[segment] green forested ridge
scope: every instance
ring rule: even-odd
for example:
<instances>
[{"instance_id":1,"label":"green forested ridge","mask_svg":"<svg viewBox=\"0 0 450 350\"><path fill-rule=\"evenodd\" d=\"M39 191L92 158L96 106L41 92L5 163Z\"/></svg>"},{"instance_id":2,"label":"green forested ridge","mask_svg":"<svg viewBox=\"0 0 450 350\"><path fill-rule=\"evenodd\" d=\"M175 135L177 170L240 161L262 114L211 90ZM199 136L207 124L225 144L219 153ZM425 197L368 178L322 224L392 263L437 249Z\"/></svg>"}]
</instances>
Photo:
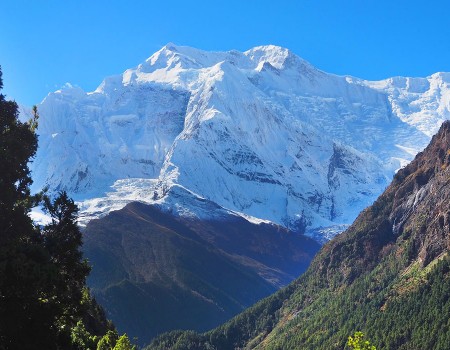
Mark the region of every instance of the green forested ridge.
<instances>
[{"instance_id":1,"label":"green forested ridge","mask_svg":"<svg viewBox=\"0 0 450 350\"><path fill-rule=\"evenodd\" d=\"M37 147L37 136L35 132L38 121L37 110L34 108L34 118L25 124L18 120L18 107L15 102L6 100L0 93L0 289L0 349L95 349L108 330L113 331L113 326L106 320L103 310L90 295L85 282L90 269L81 252L81 234L76 223L77 207L64 191L52 200L43 194L35 195L30 194L31 179L28 164L35 154ZM41 202L52 219L51 223L43 227L36 226L28 216L32 206ZM127 336L117 337L114 349L131 349ZM1 71L0 69L0 91L2 87Z\"/></svg>"},{"instance_id":2,"label":"green forested ridge","mask_svg":"<svg viewBox=\"0 0 450 350\"><path fill-rule=\"evenodd\" d=\"M347 231L325 245L313 261L307 272L286 288L263 300L225 324L207 333L177 332L161 335L147 349L344 349L349 336L360 330L369 337L370 343L378 349L406 349L410 350L429 349L443 350L450 348L450 259L448 255L450 223L450 122L445 122L426 150L418 155L414 161L398 172L392 183L373 205L361 213L354 223Z\"/></svg>"}]
</instances>

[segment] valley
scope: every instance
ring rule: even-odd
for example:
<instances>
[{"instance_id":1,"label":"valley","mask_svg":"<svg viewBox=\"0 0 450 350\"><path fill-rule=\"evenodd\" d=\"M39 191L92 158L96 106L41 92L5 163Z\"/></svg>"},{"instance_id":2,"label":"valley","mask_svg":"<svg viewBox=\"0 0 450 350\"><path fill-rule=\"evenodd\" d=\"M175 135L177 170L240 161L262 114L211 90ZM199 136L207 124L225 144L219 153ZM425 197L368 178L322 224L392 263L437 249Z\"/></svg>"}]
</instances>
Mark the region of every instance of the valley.
<instances>
[{"instance_id":1,"label":"valley","mask_svg":"<svg viewBox=\"0 0 450 350\"><path fill-rule=\"evenodd\" d=\"M106 78L95 91L87 93L77 87L68 86L47 96L39 106L39 148L31 167L35 190L47 186L50 194L65 190L76 199L80 209L79 222L84 234L84 253L93 267L88 283L97 299L117 326L143 345L164 332L179 329L192 329L199 332L207 331L230 319L255 303L289 284L306 270L321 245L325 244L322 252L354 231L353 221L364 208L380 201L376 199L404 170L409 161L426 145L450 112L449 74L438 73L426 78L392 78L375 82L347 76L338 76L320 71L287 49L275 46L256 47L245 52L210 52L168 44L136 68L126 70L123 74ZM360 245L376 256L391 238L375 237ZM341 263L334 263L344 276L370 261L356 259L346 267ZM278 314L267 319L284 323L294 316ZM374 227L394 225L394 231L404 227L394 219L394 224L378 223ZM274 295L284 295L291 285ZM23 119L30 113L22 108ZM334 259L329 251L326 259ZM330 295L324 292L324 302Z\"/></svg>"}]
</instances>

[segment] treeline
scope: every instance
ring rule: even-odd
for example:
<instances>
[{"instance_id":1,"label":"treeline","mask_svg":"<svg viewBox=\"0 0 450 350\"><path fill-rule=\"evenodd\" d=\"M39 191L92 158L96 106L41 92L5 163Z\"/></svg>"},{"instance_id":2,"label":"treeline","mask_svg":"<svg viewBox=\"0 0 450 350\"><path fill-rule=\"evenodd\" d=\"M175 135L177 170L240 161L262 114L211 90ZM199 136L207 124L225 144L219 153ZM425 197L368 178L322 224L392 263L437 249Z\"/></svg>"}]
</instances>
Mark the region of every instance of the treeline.
<instances>
[{"instance_id":1,"label":"treeline","mask_svg":"<svg viewBox=\"0 0 450 350\"><path fill-rule=\"evenodd\" d=\"M37 111L34 107L34 116L30 121L23 123L18 118L18 107L15 102L6 100L4 95L0 94L0 349L103 349L133 349L132 345L126 335L119 337L111 322L107 321L103 310L91 296L86 285L86 278L90 270L88 263L83 257L81 252L82 236L76 222L78 209L72 200L63 191L55 198L51 199L43 193L32 195L29 188L32 182L28 165L36 153L38 142L36 131L38 120ZM30 209L41 204L51 218L51 222L44 226L36 225L29 217ZM0 69L0 91L3 86Z\"/></svg>"}]
</instances>

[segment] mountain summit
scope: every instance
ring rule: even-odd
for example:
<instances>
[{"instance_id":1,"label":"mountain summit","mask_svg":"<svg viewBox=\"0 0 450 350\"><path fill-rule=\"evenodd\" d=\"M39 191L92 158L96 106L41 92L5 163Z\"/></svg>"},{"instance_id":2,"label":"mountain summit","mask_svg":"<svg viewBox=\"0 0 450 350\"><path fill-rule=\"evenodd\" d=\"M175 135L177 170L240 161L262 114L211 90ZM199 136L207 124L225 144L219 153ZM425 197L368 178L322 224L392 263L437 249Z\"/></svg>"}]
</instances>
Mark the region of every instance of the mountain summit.
<instances>
[{"instance_id":1,"label":"mountain summit","mask_svg":"<svg viewBox=\"0 0 450 350\"><path fill-rule=\"evenodd\" d=\"M94 92L86 93L78 88L68 87L50 94L39 106L41 117L39 127L40 147L32 167L36 189L46 185L52 190L65 189L80 202L85 221L119 208L134 200L157 204L177 215L199 217L210 214L190 205L200 199L206 199L240 215L271 221L296 231L327 238L350 222L381 193L397 170L407 164L427 143L439 126L450 114L449 74L438 73L427 78L395 78L374 82L322 72L287 49L275 46L260 46L247 51L210 52L168 44L134 69L128 69L123 74L106 78Z\"/></svg>"}]
</instances>

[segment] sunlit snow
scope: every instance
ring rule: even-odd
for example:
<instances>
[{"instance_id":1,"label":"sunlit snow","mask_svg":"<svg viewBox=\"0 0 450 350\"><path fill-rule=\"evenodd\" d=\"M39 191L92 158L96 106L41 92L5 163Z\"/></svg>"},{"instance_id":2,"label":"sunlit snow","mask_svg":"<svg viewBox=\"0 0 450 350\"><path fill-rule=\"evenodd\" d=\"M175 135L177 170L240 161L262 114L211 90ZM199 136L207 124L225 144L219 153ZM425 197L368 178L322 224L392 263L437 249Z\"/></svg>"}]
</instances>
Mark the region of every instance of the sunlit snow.
<instances>
[{"instance_id":1,"label":"sunlit snow","mask_svg":"<svg viewBox=\"0 0 450 350\"><path fill-rule=\"evenodd\" d=\"M31 164L36 190L47 184L53 191L65 189L81 204L82 223L136 200L154 204L180 215L214 215L214 210L228 210L256 220L271 221L301 232L306 227L310 235L330 237L355 219L356 215L383 191L396 171L407 163L427 144L442 122L450 116L450 77L448 73L438 73L426 78L395 78L374 82L322 72L288 50L275 46L260 46L247 51L209 52L168 44L139 66L120 75L106 78L94 92L86 93L77 87L67 87L50 95L38 106L41 117L38 130L40 146L35 161ZM217 209L202 204L202 199L218 204Z\"/></svg>"}]
</instances>

